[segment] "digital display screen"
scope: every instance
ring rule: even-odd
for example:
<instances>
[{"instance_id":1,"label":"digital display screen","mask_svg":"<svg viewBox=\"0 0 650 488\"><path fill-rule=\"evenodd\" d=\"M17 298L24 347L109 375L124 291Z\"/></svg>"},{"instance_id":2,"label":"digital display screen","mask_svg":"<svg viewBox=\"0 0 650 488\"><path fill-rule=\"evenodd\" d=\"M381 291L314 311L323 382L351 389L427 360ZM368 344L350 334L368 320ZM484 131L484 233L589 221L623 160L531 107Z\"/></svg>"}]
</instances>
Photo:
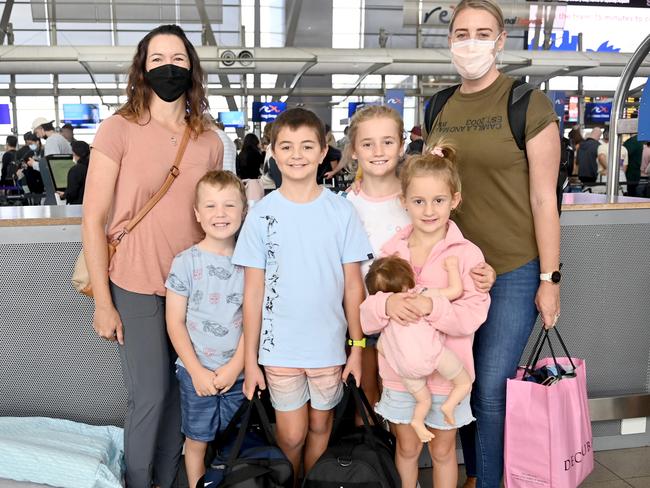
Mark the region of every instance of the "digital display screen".
<instances>
[{"instance_id":1,"label":"digital display screen","mask_svg":"<svg viewBox=\"0 0 650 488\"><path fill-rule=\"evenodd\" d=\"M287 106L285 102L253 102L252 117L253 122L270 122L276 119L280 113L286 110Z\"/></svg>"},{"instance_id":2,"label":"digital display screen","mask_svg":"<svg viewBox=\"0 0 650 488\"><path fill-rule=\"evenodd\" d=\"M0 104L0 124L11 124L10 112L9 108L9 104Z\"/></svg>"},{"instance_id":3,"label":"digital display screen","mask_svg":"<svg viewBox=\"0 0 650 488\"><path fill-rule=\"evenodd\" d=\"M603 124L609 122L610 120L612 104L611 102L587 102L585 105L585 124Z\"/></svg>"},{"instance_id":4,"label":"digital display screen","mask_svg":"<svg viewBox=\"0 0 650 488\"><path fill-rule=\"evenodd\" d=\"M65 191L67 187L67 176L69 171L75 164L71 155L69 156L51 156L47 158L48 163L56 191Z\"/></svg>"},{"instance_id":5,"label":"digital display screen","mask_svg":"<svg viewBox=\"0 0 650 488\"><path fill-rule=\"evenodd\" d=\"M63 104L63 122L72 125L76 128L94 128L100 123L99 108L97 104Z\"/></svg>"},{"instance_id":6,"label":"digital display screen","mask_svg":"<svg viewBox=\"0 0 650 488\"><path fill-rule=\"evenodd\" d=\"M244 128L246 127L245 120L245 116L244 112L238 111L233 111L229 112L219 112L219 120L225 127Z\"/></svg>"}]
</instances>

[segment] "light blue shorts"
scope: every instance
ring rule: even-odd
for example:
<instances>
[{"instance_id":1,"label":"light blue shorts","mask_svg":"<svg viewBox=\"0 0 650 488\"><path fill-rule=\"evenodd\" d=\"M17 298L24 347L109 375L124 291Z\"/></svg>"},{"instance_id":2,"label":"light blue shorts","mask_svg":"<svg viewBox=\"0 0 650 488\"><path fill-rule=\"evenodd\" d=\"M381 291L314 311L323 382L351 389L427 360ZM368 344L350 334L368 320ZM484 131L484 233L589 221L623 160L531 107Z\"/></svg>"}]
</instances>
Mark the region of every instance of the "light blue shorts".
<instances>
[{"instance_id":1,"label":"light blue shorts","mask_svg":"<svg viewBox=\"0 0 650 488\"><path fill-rule=\"evenodd\" d=\"M416 401L410 393L392 390L384 387L380 400L375 407L375 411L385 419L394 424L408 424L411 422ZM456 407L454 413L456 424L454 426L447 424L440 409L441 406L448 397L445 395L440 395L432 394L432 406L425 419L425 424L429 427L440 430L450 430L462 427L474 421L470 405L470 394Z\"/></svg>"}]
</instances>

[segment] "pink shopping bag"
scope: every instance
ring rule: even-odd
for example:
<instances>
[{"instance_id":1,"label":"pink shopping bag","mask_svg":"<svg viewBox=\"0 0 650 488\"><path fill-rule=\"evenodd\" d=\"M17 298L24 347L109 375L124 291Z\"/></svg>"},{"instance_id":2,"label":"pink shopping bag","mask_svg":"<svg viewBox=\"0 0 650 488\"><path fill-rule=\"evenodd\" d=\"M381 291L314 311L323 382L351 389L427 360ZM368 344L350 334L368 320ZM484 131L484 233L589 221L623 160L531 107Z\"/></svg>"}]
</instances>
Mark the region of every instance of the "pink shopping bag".
<instances>
[{"instance_id":1,"label":"pink shopping bag","mask_svg":"<svg viewBox=\"0 0 650 488\"><path fill-rule=\"evenodd\" d=\"M587 395L585 363L583 359L571 358L567 351L567 357L553 357L536 361L533 369L558 364L570 372L575 365L575 376L569 375L548 386L523 380L524 368L520 368L516 377L507 381L504 460L506 488L576 488L591 473L594 464L592 434ZM546 331L544 340L550 340ZM543 339L540 349L545 344Z\"/></svg>"}]
</instances>

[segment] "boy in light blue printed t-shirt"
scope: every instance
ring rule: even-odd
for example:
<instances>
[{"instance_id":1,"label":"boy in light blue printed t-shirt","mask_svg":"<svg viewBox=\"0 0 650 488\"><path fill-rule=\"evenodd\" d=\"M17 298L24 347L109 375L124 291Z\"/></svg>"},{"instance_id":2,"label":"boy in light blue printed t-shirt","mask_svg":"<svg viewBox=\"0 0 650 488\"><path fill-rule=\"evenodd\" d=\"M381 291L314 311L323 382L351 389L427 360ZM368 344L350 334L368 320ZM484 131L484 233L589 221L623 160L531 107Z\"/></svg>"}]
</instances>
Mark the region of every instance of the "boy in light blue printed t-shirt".
<instances>
[{"instance_id":1,"label":"boy in light blue printed t-shirt","mask_svg":"<svg viewBox=\"0 0 650 488\"><path fill-rule=\"evenodd\" d=\"M225 428L244 399L242 391L242 372L244 361L242 326L242 304L244 281L243 269L232 262L236 234L240 227L247 208L245 189L239 179L230 172L214 171L206 174L197 184L195 203L195 214L206 235L203 240L175 257L167 281L166 316L168 334L178 355L177 370L181 396L182 430L186 437L185 460L189 486L194 486L204 473L204 459L207 443L215 438L217 433Z\"/></svg>"},{"instance_id":2,"label":"boy in light blue printed t-shirt","mask_svg":"<svg viewBox=\"0 0 650 488\"><path fill-rule=\"evenodd\" d=\"M245 395L250 398L256 387L268 387L276 415L278 444L293 465L297 475L304 446L304 468L306 473L327 447L332 423L332 411L343 394L343 380L350 372L360 382L362 335L359 318L359 307L364 298L364 286L361 278L360 263L372 257L372 249L357 213L347 200L317 185L315 174L327 151L323 124L312 112L302 109L292 109L281 114L274 122L271 139L273 153L283 177L281 187L267 196L255 206L246 219L233 256L233 262L245 267L244 320L245 350ZM354 342L347 363L345 351L346 329ZM258 364L258 354L260 364L265 367L266 381Z\"/></svg>"}]
</instances>

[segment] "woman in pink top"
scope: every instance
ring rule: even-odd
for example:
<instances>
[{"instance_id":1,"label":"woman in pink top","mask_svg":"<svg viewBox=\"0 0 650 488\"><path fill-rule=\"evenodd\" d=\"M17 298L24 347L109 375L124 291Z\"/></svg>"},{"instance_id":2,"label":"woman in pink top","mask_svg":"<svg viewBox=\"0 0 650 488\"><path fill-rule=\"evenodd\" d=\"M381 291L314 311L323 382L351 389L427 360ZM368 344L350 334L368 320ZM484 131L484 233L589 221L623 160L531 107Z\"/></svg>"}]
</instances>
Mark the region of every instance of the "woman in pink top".
<instances>
[{"instance_id":1,"label":"woman in pink top","mask_svg":"<svg viewBox=\"0 0 650 488\"><path fill-rule=\"evenodd\" d=\"M166 335L164 285L174 256L201 239L202 234L193 214L193 190L201 176L209 170L221 169L223 150L219 137L210 129L206 119L208 104L202 83L204 76L197 53L181 28L173 24L155 28L140 41L130 69L127 85L127 101L117 112L102 123L94 140L86 183L82 222L83 244L95 299L94 328L99 336L109 341L117 341L128 395L128 407L125 426L126 485L132 488L169 487L174 483L182 446L178 389L173 372L174 356ZM161 186L170 169L187 126L191 129L191 137L180 164L180 174L162 199L129 234L124 236L109 264L106 242L121 234L125 226Z\"/></svg>"},{"instance_id":2,"label":"woman in pink top","mask_svg":"<svg viewBox=\"0 0 650 488\"><path fill-rule=\"evenodd\" d=\"M389 316L397 323L406 326L423 316L441 332L446 334L445 347L457 355L472 378L474 374L472 351L473 334L486 319L490 301L489 295L476 290L470 270L484 260L479 248L464 238L456 225L449 220L450 213L460 204L460 183L455 161L455 151L450 147L434 147L434 154L415 156L409 160L401 173L402 202L413 223L399 232L382 247L383 255L396 255L408 261L414 269L416 285L428 288L444 288L448 286L445 258L457 255L463 289L462 295L452 302L443 296L429 297L411 292L399 293L376 292L361 305L362 328L366 334L379 332L387 325ZM417 482L418 460L423 442L410 424L415 406L415 400L406 390L400 377L380 354L379 371L383 385L381 400L377 405L377 412L390 421L397 438L396 464L405 488L414 488ZM454 410L455 425L447 424L440 408L453 388L451 383L437 373L427 378L427 387L432 396L432 406L425 418L425 423L434 437L428 445L434 467L434 485L438 488L455 488L457 481L457 464L455 450L456 428L474 421L467 396Z\"/></svg>"}]
</instances>

